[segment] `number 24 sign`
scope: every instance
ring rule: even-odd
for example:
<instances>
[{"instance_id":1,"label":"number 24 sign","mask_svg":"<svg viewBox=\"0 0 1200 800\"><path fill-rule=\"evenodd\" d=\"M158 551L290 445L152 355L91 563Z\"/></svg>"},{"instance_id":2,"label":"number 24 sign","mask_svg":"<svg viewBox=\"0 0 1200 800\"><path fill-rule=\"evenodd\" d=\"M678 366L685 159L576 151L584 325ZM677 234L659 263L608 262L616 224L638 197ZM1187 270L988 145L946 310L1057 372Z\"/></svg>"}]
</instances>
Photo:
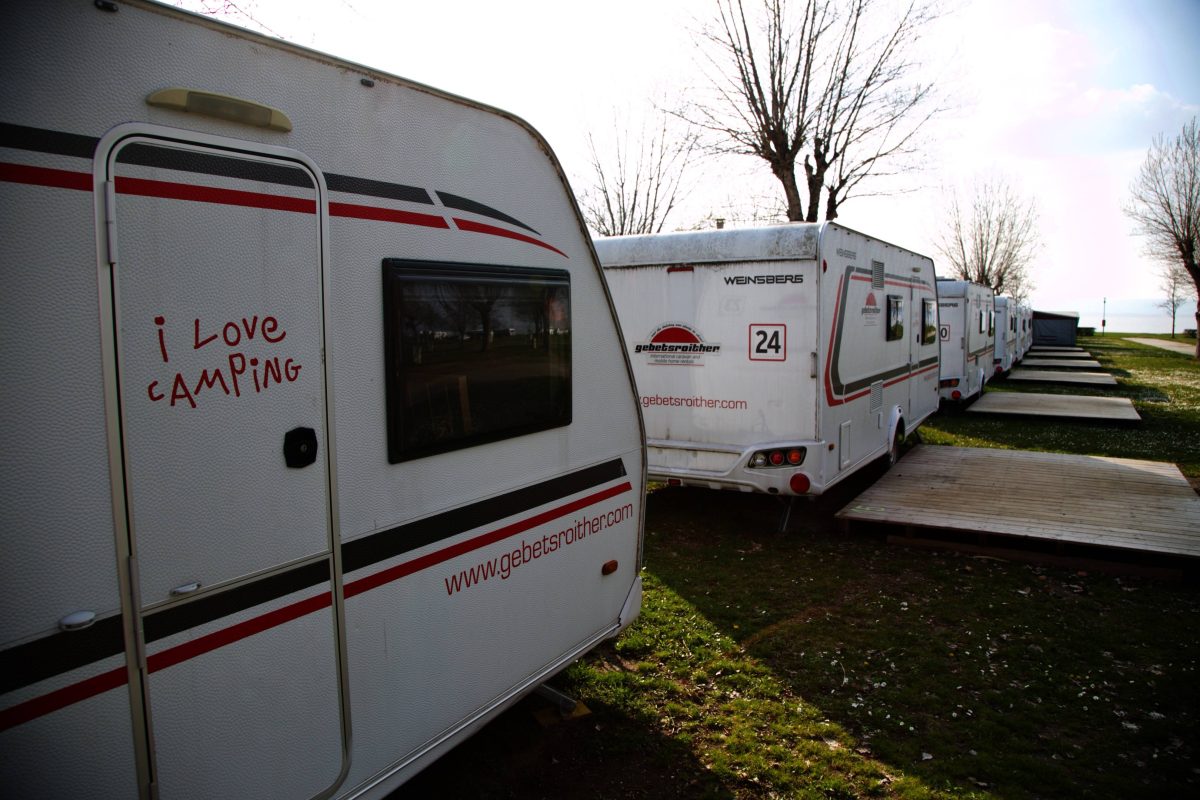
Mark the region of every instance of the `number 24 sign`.
<instances>
[{"instance_id":1,"label":"number 24 sign","mask_svg":"<svg viewBox=\"0 0 1200 800\"><path fill-rule=\"evenodd\" d=\"M749 359L756 361L786 361L786 324L750 324L749 329Z\"/></svg>"}]
</instances>

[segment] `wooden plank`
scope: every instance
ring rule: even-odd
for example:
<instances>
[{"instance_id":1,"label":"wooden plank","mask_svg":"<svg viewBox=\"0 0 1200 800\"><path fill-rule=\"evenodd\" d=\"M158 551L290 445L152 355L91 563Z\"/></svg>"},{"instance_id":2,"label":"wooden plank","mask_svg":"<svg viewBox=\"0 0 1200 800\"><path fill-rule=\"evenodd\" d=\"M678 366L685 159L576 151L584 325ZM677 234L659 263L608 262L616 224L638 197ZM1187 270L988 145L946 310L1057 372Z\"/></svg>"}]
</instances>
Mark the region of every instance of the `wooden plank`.
<instances>
[{"instance_id":1,"label":"wooden plank","mask_svg":"<svg viewBox=\"0 0 1200 800\"><path fill-rule=\"evenodd\" d=\"M1031 369L1087 369L1098 370L1103 368L1100 362L1091 359L1081 358L1027 358L1021 362L1021 367Z\"/></svg>"},{"instance_id":2,"label":"wooden plank","mask_svg":"<svg viewBox=\"0 0 1200 800\"><path fill-rule=\"evenodd\" d=\"M940 530L963 534L988 534L1152 554L1200 558L1200 499L1174 465L1140 460L976 448L958 448L920 445L879 481L836 515L843 524L854 521L903 526L908 530Z\"/></svg>"},{"instance_id":3,"label":"wooden plank","mask_svg":"<svg viewBox=\"0 0 1200 800\"><path fill-rule=\"evenodd\" d=\"M1027 392L994 392L987 392L965 409L971 413L999 414L1086 419L1097 419L1126 422L1137 421L1141 419L1129 398L1096 397L1073 395L1058 395Z\"/></svg>"},{"instance_id":4,"label":"wooden plank","mask_svg":"<svg viewBox=\"0 0 1200 800\"><path fill-rule=\"evenodd\" d=\"M1006 380L1049 383L1059 383L1112 386L1117 385L1117 381L1110 374L1101 372L1080 372L1039 370L1016 368L1009 373Z\"/></svg>"},{"instance_id":5,"label":"wooden plank","mask_svg":"<svg viewBox=\"0 0 1200 800\"><path fill-rule=\"evenodd\" d=\"M1030 352L1025 355L1018 363L1023 363L1029 360L1052 359L1059 360L1080 361L1087 361L1098 360L1090 352L1080 352L1044 352L1040 353Z\"/></svg>"}]
</instances>

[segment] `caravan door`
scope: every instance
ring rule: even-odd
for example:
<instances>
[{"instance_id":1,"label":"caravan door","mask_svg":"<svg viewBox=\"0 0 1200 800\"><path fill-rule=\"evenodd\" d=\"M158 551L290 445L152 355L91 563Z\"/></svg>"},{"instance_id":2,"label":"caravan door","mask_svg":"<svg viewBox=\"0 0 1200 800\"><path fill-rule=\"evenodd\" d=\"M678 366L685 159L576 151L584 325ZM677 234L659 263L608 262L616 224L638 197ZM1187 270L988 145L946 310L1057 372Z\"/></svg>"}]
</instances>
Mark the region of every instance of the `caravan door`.
<instances>
[{"instance_id":1,"label":"caravan door","mask_svg":"<svg viewBox=\"0 0 1200 800\"><path fill-rule=\"evenodd\" d=\"M147 779L164 800L188 797L315 797L337 784L344 769L341 602L334 536L325 350L324 191L319 171L299 154L163 129L127 126L106 136L96 161L104 179L103 212L109 263L120 425L121 473L132 575L131 600L146 724Z\"/></svg>"}]
</instances>

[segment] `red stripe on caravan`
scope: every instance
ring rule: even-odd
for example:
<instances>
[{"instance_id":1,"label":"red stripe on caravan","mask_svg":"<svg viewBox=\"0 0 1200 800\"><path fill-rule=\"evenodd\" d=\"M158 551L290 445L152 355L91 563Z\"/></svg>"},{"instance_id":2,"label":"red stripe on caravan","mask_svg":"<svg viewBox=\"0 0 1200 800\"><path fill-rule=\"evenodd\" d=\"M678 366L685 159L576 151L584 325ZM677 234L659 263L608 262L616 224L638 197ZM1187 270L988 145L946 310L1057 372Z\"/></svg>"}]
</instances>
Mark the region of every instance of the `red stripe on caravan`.
<instances>
[{"instance_id":1,"label":"red stripe on caravan","mask_svg":"<svg viewBox=\"0 0 1200 800\"><path fill-rule=\"evenodd\" d=\"M566 254L551 245L529 236L494 226L453 217L455 223L460 230L486 234L520 241L544 248L567 258Z\"/></svg>"},{"instance_id":2,"label":"red stripe on caravan","mask_svg":"<svg viewBox=\"0 0 1200 800\"><path fill-rule=\"evenodd\" d=\"M428 227L432 228L449 229L449 225L443 217L434 215L355 204L336 202L329 202L329 212L331 216L390 222Z\"/></svg>"},{"instance_id":3,"label":"red stripe on caravan","mask_svg":"<svg viewBox=\"0 0 1200 800\"><path fill-rule=\"evenodd\" d=\"M123 685L127 683L126 666L119 667L93 677L0 711L0 731L6 730Z\"/></svg>"},{"instance_id":4,"label":"red stripe on caravan","mask_svg":"<svg viewBox=\"0 0 1200 800\"><path fill-rule=\"evenodd\" d=\"M148 672L153 673L232 643L323 609L331 605L332 599L330 592L320 594L275 610L171 648L147 657Z\"/></svg>"},{"instance_id":5,"label":"red stripe on caravan","mask_svg":"<svg viewBox=\"0 0 1200 800\"><path fill-rule=\"evenodd\" d=\"M344 596L348 598L509 537L591 505L632 490L632 484L628 481L541 513L345 585ZM148 672L153 673L326 608L331 604L331 592L322 593L151 655L147 659ZM7 729L126 684L126 671L124 666L0 711L0 731Z\"/></svg>"},{"instance_id":6,"label":"red stripe on caravan","mask_svg":"<svg viewBox=\"0 0 1200 800\"><path fill-rule=\"evenodd\" d=\"M924 373L938 368L938 364L934 364L925 368L911 372L909 374L901 376L891 381L884 384L885 387L889 387Z\"/></svg>"},{"instance_id":7,"label":"red stripe on caravan","mask_svg":"<svg viewBox=\"0 0 1200 800\"><path fill-rule=\"evenodd\" d=\"M0 163L0 181L86 191L92 191L93 179L91 174L74 172L63 170L30 166L10 163Z\"/></svg>"},{"instance_id":8,"label":"red stripe on caravan","mask_svg":"<svg viewBox=\"0 0 1200 800\"><path fill-rule=\"evenodd\" d=\"M238 206L312 214L316 213L316 200L260 193L118 176L115 181L116 191L122 194Z\"/></svg>"},{"instance_id":9,"label":"red stripe on caravan","mask_svg":"<svg viewBox=\"0 0 1200 800\"><path fill-rule=\"evenodd\" d=\"M628 481L534 516L473 538L349 583L344 586L344 596L348 598L472 551L502 540L601 501L632 490L632 486Z\"/></svg>"}]
</instances>

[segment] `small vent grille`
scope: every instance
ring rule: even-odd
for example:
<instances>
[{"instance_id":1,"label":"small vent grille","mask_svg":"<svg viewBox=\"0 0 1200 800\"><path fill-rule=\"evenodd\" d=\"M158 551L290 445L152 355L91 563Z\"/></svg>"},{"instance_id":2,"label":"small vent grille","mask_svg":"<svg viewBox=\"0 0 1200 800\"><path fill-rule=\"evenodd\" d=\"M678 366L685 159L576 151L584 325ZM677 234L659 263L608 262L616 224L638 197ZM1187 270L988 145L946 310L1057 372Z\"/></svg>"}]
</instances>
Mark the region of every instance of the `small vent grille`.
<instances>
[{"instance_id":1,"label":"small vent grille","mask_svg":"<svg viewBox=\"0 0 1200 800\"><path fill-rule=\"evenodd\" d=\"M883 262L876 261L872 261L872 289L883 289L885 285L885 268Z\"/></svg>"},{"instance_id":2,"label":"small vent grille","mask_svg":"<svg viewBox=\"0 0 1200 800\"><path fill-rule=\"evenodd\" d=\"M870 388L870 413L876 413L882 410L883 402L883 384L881 380L872 384Z\"/></svg>"}]
</instances>

